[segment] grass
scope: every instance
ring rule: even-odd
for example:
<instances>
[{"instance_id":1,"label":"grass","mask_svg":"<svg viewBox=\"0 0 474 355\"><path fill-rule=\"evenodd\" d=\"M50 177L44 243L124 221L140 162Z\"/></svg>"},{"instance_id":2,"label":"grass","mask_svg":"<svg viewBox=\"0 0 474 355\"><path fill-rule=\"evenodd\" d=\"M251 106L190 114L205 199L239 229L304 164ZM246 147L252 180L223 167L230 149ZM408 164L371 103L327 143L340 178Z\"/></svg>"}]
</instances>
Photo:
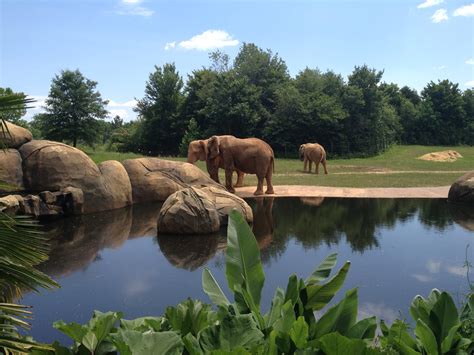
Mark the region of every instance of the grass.
<instances>
[{"instance_id":1,"label":"grass","mask_svg":"<svg viewBox=\"0 0 474 355\"><path fill-rule=\"evenodd\" d=\"M303 173L303 162L295 159L276 159L273 181L274 185L311 185L345 187L407 187L440 186L449 185L460 176L474 168L474 147L399 146L394 146L386 152L376 157L351 159L340 159L332 160L328 156L328 165L329 175L324 175L320 165L320 175ZM115 160L122 161L126 159L141 157L133 153L125 153L107 152L99 149L93 150L86 148L86 153L97 163L107 160ZM458 151L463 157L454 162L436 162L419 160L418 157L427 153L449 149ZM257 180L253 174L245 177L245 185L256 185ZM169 160L185 161L186 158L162 157ZM205 162L198 162L197 166L206 171ZM224 181L224 174L221 170L221 181Z\"/></svg>"}]
</instances>

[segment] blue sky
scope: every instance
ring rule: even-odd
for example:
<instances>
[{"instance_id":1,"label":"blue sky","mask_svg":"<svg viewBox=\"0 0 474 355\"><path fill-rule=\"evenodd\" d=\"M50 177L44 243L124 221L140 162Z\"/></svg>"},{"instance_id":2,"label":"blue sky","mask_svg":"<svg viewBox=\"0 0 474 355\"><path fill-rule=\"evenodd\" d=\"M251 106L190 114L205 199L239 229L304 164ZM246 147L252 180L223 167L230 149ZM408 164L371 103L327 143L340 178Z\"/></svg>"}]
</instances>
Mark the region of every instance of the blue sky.
<instances>
[{"instance_id":1,"label":"blue sky","mask_svg":"<svg viewBox=\"0 0 474 355\"><path fill-rule=\"evenodd\" d=\"M0 0L0 85L35 96L41 102L48 93L52 77L62 69L80 69L85 76L98 82L98 88L104 98L112 101L109 110L122 116L127 120L134 118L133 108L135 98L142 98L146 81L154 66L173 61L184 78L193 70L209 64L208 53L218 47L234 58L242 42L252 42L263 48L270 48L285 60L292 76L307 67L333 70L347 77L355 65L367 64L372 67L385 70L383 80L409 86L421 91L428 81L446 78L458 83L463 90L474 86L474 2L470 0L363 0L356 1L278 0L234 1L162 0ZM29 112L29 117L40 109Z\"/></svg>"}]
</instances>

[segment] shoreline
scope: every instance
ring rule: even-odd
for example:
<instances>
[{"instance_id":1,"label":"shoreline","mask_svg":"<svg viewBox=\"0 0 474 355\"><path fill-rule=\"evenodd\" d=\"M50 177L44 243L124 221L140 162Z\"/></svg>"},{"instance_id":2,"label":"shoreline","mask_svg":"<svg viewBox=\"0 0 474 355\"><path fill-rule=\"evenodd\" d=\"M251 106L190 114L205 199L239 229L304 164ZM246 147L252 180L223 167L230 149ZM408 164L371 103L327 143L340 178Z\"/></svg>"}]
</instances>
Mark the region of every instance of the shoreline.
<instances>
[{"instance_id":1,"label":"shoreline","mask_svg":"<svg viewBox=\"0 0 474 355\"><path fill-rule=\"evenodd\" d=\"M260 197L327 197L350 198L447 198L450 186L424 187L390 188L351 188L337 187L315 186L293 185L274 185L275 195L263 195ZM244 186L246 187L236 188L236 195L242 198L247 198L254 197L255 186Z\"/></svg>"}]
</instances>

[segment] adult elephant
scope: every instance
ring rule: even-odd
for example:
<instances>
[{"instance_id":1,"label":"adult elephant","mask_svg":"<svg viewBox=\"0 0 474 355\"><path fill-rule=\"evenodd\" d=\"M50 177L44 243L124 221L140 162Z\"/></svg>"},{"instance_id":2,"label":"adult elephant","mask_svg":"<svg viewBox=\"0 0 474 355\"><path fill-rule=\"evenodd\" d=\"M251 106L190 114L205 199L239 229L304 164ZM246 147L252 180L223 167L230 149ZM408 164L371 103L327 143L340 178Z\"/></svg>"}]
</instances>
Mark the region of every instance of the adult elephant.
<instances>
[{"instance_id":1,"label":"adult elephant","mask_svg":"<svg viewBox=\"0 0 474 355\"><path fill-rule=\"evenodd\" d=\"M300 145L299 152L300 160L304 162L304 171L306 172L308 161L309 163L309 171L311 174L312 166L313 161L316 165L315 170L316 174L319 174L319 164L322 163L324 170L325 174L328 174L326 163L326 153L324 149L320 144L314 143L308 143Z\"/></svg>"},{"instance_id":2,"label":"adult elephant","mask_svg":"<svg viewBox=\"0 0 474 355\"><path fill-rule=\"evenodd\" d=\"M204 140L195 140L190 142L188 146L187 162L193 164L198 160L202 161L206 161L208 153L207 152L207 144L209 139ZM234 187L243 187L244 173L236 169L237 177L237 181ZM224 169L223 161L219 161L219 168ZM218 175L217 174L217 179L214 180L219 183L220 183ZM220 137L226 137L225 135Z\"/></svg>"},{"instance_id":3,"label":"adult elephant","mask_svg":"<svg viewBox=\"0 0 474 355\"><path fill-rule=\"evenodd\" d=\"M207 146L208 150L207 165L208 170L212 179L218 182L218 168L223 165L225 170L226 182L226 188L231 192L236 192L232 186L232 172L236 169L244 173L252 174L256 174L258 179L258 184L254 195L263 195L263 180L266 179L267 187L266 194L274 194L272 183L272 176L274 168L274 156L272 148L265 142L257 138L248 138L242 139L231 136L213 136L208 141Z\"/></svg>"}]
</instances>

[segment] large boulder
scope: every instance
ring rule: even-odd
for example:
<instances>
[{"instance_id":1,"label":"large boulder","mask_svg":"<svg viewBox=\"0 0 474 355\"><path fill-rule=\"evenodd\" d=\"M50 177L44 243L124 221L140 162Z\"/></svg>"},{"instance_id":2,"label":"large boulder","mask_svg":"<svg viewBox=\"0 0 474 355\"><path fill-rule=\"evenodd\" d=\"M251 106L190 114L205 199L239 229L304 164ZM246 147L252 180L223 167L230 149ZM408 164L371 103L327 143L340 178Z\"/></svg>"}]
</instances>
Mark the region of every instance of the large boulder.
<instances>
[{"instance_id":1,"label":"large boulder","mask_svg":"<svg viewBox=\"0 0 474 355\"><path fill-rule=\"evenodd\" d=\"M2 130L0 128L0 141L5 144L9 148L18 148L24 144L32 140L32 133L28 130L22 127L16 125L9 122L5 122L6 124L6 130L4 125Z\"/></svg>"},{"instance_id":2,"label":"large boulder","mask_svg":"<svg viewBox=\"0 0 474 355\"><path fill-rule=\"evenodd\" d=\"M23 180L22 161L20 153L15 149L9 149L1 150L0 148L0 181L2 181L15 186L22 190L23 186Z\"/></svg>"},{"instance_id":3,"label":"large boulder","mask_svg":"<svg viewBox=\"0 0 474 355\"><path fill-rule=\"evenodd\" d=\"M158 233L169 234L208 234L217 232L220 228L220 217L215 204L215 198L210 194L193 187L189 187L178 191L169 196L161 208L158 218L158 226L157 224Z\"/></svg>"},{"instance_id":4,"label":"large boulder","mask_svg":"<svg viewBox=\"0 0 474 355\"><path fill-rule=\"evenodd\" d=\"M454 182L451 187L448 194L448 200L452 202L459 202L474 203L474 170L464 175Z\"/></svg>"},{"instance_id":5,"label":"large boulder","mask_svg":"<svg viewBox=\"0 0 474 355\"><path fill-rule=\"evenodd\" d=\"M25 189L35 191L58 191L67 187L82 189L84 201L83 213L90 213L120 208L131 204L132 200L130 180L123 166L117 162L105 162L98 166L83 152L73 147L61 143L43 140L34 140L23 145L19 150L23 160L23 174Z\"/></svg>"},{"instance_id":6,"label":"large boulder","mask_svg":"<svg viewBox=\"0 0 474 355\"><path fill-rule=\"evenodd\" d=\"M122 162L129 176L131 182L133 195L133 203L154 202L164 201L173 193L187 187L192 186L200 187L205 186L214 186L223 190L223 187L215 182L210 178L199 168L191 164L164 160L157 158L140 158L138 159L129 159Z\"/></svg>"},{"instance_id":7,"label":"large boulder","mask_svg":"<svg viewBox=\"0 0 474 355\"><path fill-rule=\"evenodd\" d=\"M212 186L213 187L205 187L200 190L209 194L214 200L215 205L219 215L221 225L228 225L228 216L230 212L235 209L242 214L247 222L252 223L253 219L253 213L251 207L241 198L223 189Z\"/></svg>"}]
</instances>

